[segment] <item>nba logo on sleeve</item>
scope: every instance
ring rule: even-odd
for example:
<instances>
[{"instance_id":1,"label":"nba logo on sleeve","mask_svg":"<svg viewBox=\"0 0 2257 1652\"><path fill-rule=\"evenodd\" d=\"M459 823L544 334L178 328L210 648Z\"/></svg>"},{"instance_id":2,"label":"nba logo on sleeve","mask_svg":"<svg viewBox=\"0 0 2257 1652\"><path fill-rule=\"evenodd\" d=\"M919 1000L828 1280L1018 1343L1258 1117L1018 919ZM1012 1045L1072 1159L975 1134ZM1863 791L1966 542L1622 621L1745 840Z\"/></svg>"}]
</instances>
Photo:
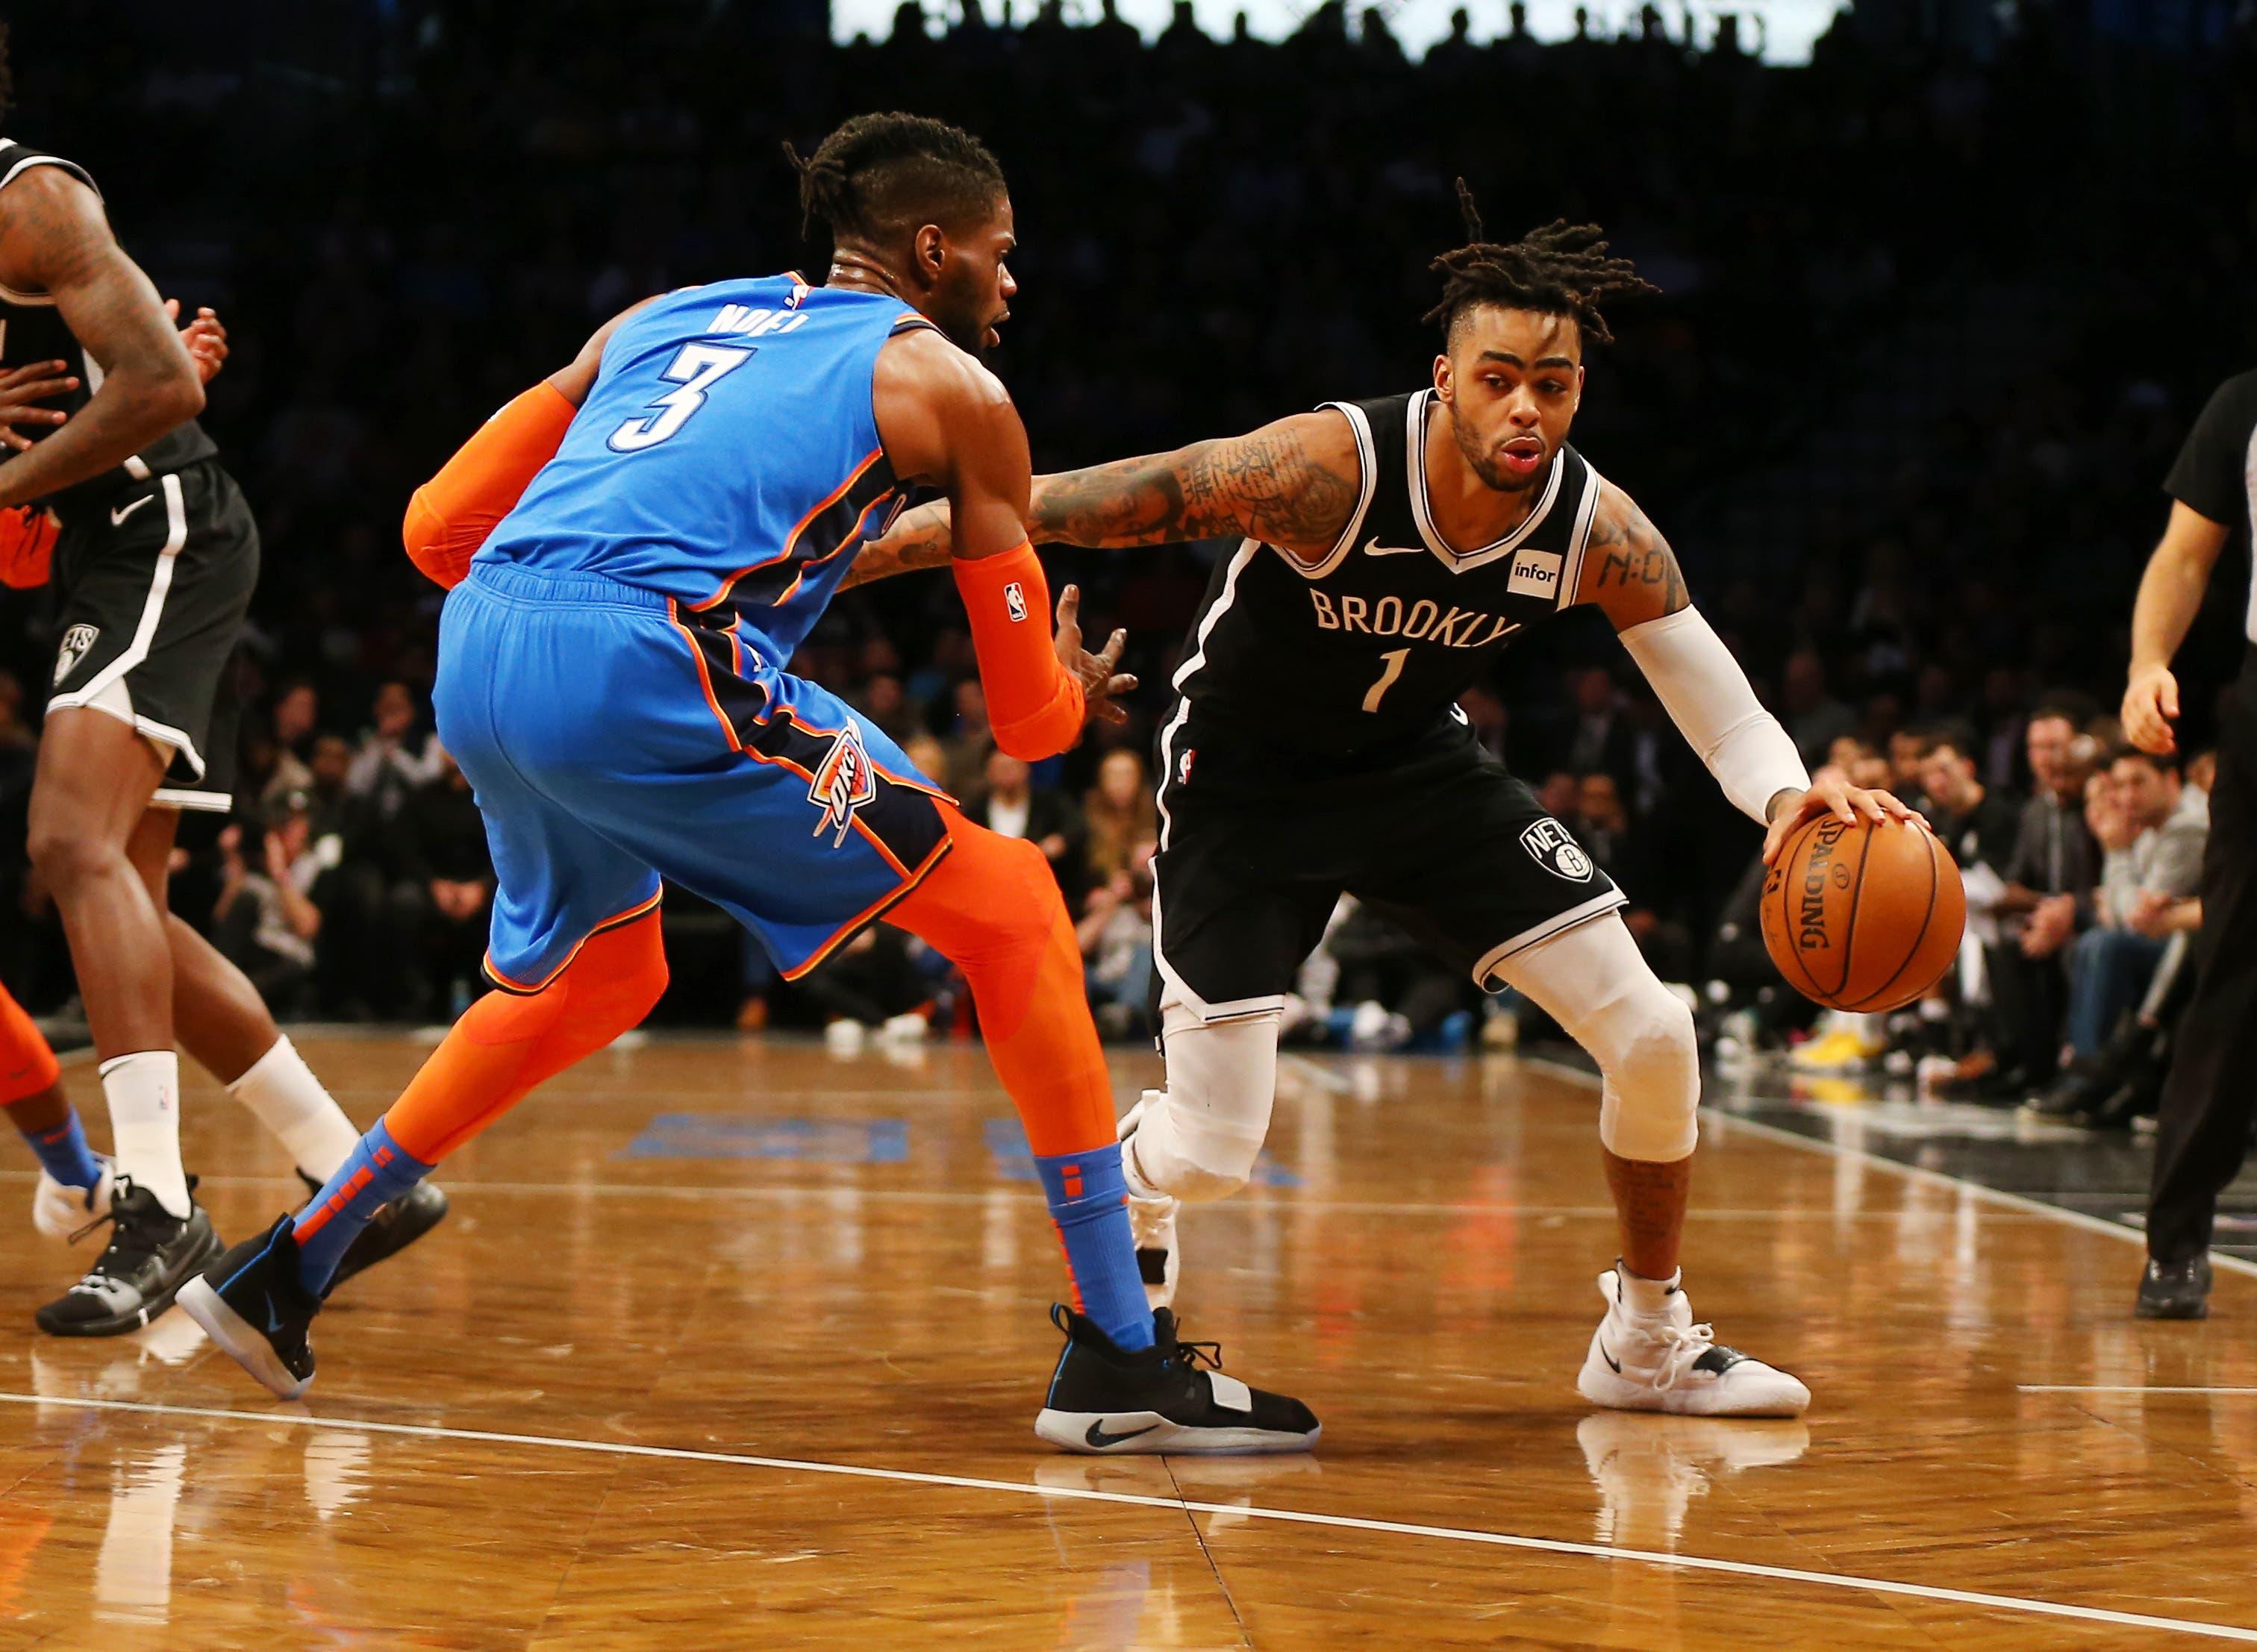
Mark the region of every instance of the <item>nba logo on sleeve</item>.
<instances>
[{"instance_id":1,"label":"nba logo on sleeve","mask_svg":"<svg viewBox=\"0 0 2257 1652\"><path fill-rule=\"evenodd\" d=\"M1563 558L1560 554L1535 549L1525 549L1517 554L1511 564L1507 589L1511 594L1557 599Z\"/></svg>"},{"instance_id":2,"label":"nba logo on sleeve","mask_svg":"<svg viewBox=\"0 0 2257 1652\"><path fill-rule=\"evenodd\" d=\"M1016 582L1009 582L1003 589L1009 619L1014 623L1022 623L1027 618L1027 607L1022 585Z\"/></svg>"},{"instance_id":3,"label":"nba logo on sleeve","mask_svg":"<svg viewBox=\"0 0 2257 1652\"><path fill-rule=\"evenodd\" d=\"M876 772L864 748L858 730L851 724L839 734L811 778L808 797L822 812L810 836L819 836L827 830L834 831L833 847L840 847L859 808L876 797Z\"/></svg>"},{"instance_id":4,"label":"nba logo on sleeve","mask_svg":"<svg viewBox=\"0 0 2257 1652\"><path fill-rule=\"evenodd\" d=\"M1521 842L1538 863L1560 878L1573 882L1589 882L1594 873L1593 863L1557 820L1546 816L1528 827L1521 833Z\"/></svg>"}]
</instances>

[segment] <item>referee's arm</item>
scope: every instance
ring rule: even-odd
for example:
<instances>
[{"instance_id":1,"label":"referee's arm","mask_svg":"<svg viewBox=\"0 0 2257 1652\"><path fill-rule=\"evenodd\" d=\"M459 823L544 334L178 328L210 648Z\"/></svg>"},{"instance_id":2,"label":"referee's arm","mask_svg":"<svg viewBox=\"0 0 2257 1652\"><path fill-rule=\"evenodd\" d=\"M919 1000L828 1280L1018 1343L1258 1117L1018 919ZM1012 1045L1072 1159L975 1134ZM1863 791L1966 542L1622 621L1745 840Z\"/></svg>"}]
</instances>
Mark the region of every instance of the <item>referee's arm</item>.
<instances>
[{"instance_id":1,"label":"referee's arm","mask_svg":"<svg viewBox=\"0 0 2257 1652\"><path fill-rule=\"evenodd\" d=\"M2172 724L2180 713L2179 688L2169 665L2198 611L2213 568L2231 529L2179 500L2174 501L2167 527L2143 574L2133 616L2131 665L2120 715L2127 738L2143 750L2161 755L2176 750Z\"/></svg>"}]
</instances>

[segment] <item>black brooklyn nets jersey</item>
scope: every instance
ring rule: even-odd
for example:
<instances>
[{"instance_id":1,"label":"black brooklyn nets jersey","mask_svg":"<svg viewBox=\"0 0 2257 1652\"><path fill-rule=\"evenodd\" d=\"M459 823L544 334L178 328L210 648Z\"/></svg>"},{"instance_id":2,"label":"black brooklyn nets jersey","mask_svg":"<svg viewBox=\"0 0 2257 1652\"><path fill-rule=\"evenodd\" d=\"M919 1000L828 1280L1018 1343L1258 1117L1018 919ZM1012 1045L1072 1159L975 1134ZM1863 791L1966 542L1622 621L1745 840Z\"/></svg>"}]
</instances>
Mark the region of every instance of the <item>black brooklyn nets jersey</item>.
<instances>
[{"instance_id":1,"label":"black brooklyn nets jersey","mask_svg":"<svg viewBox=\"0 0 2257 1652\"><path fill-rule=\"evenodd\" d=\"M102 381L103 368L75 339L59 315L53 299L43 293L18 292L0 283L0 371L44 360L61 360L81 381L80 388L42 405L74 413L84 405ZM196 422L190 420L173 429L121 466L67 491L49 501L68 519L74 506L92 503L119 488L180 469L216 452L216 447ZM0 139L0 192L31 167L55 166L93 188L92 178L79 166L8 140ZM35 441L60 427L25 427L23 434ZM7 196L0 193L0 215L7 211Z\"/></svg>"},{"instance_id":2,"label":"black brooklyn nets jersey","mask_svg":"<svg viewBox=\"0 0 2257 1652\"><path fill-rule=\"evenodd\" d=\"M1359 503L1341 537L1315 565L1250 538L1216 568L1173 681L1196 715L1259 732L1263 741L1304 752L1360 752L1418 737L1450 712L1459 696L1485 677L1498 650L1518 632L1571 601L1602 484L1574 448L1564 445L1538 490L1532 514L1514 533L1489 546L1460 553L1445 544L1428 511L1423 452L1428 419L1439 416L1432 390L1360 402L1323 404L1347 415L1354 430L1362 472Z\"/></svg>"}]
</instances>

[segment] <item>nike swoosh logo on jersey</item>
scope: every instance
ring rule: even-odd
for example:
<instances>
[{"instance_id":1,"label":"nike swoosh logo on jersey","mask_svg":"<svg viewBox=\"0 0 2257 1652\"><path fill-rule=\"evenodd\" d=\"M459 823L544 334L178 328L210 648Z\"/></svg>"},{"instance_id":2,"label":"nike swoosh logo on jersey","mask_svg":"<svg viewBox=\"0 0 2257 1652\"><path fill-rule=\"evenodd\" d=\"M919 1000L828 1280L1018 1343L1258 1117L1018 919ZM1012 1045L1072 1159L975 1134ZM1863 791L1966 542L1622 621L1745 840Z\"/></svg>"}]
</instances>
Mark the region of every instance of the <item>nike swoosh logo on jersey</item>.
<instances>
[{"instance_id":1,"label":"nike swoosh logo on jersey","mask_svg":"<svg viewBox=\"0 0 2257 1652\"><path fill-rule=\"evenodd\" d=\"M1363 549L1365 554L1374 556L1420 554L1423 547L1392 547L1381 545L1376 536L1367 540Z\"/></svg>"},{"instance_id":2,"label":"nike swoosh logo on jersey","mask_svg":"<svg viewBox=\"0 0 2257 1652\"><path fill-rule=\"evenodd\" d=\"M1139 1437L1152 1431L1158 1425L1147 1425L1139 1429L1114 1434L1107 1434L1101 1423L1092 1423L1084 1437L1091 1447L1100 1450Z\"/></svg>"},{"instance_id":3,"label":"nike swoosh logo on jersey","mask_svg":"<svg viewBox=\"0 0 2257 1652\"><path fill-rule=\"evenodd\" d=\"M122 525L124 519L142 506L151 503L156 496L151 495L143 497L124 506L113 507L110 514L113 526Z\"/></svg>"}]
</instances>

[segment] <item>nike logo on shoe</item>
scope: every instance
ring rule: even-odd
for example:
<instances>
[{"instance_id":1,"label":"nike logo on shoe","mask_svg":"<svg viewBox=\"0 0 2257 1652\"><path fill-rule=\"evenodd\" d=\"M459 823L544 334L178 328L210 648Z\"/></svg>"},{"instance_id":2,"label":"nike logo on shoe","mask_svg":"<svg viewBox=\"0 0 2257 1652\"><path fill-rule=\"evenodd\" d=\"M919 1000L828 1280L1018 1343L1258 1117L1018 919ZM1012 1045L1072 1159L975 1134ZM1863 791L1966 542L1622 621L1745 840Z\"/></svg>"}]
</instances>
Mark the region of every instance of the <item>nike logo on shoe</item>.
<instances>
[{"instance_id":1,"label":"nike logo on shoe","mask_svg":"<svg viewBox=\"0 0 2257 1652\"><path fill-rule=\"evenodd\" d=\"M1137 1437L1152 1431L1158 1425L1146 1425L1142 1428L1111 1435L1105 1431L1101 1423L1092 1423L1084 1438L1091 1447L1101 1450Z\"/></svg>"},{"instance_id":2,"label":"nike logo on shoe","mask_svg":"<svg viewBox=\"0 0 2257 1652\"><path fill-rule=\"evenodd\" d=\"M271 1335L280 1331L282 1324L281 1319L273 1304L272 1298L269 1297L267 1301L267 1319L266 1331Z\"/></svg>"},{"instance_id":3,"label":"nike logo on shoe","mask_svg":"<svg viewBox=\"0 0 2257 1652\"><path fill-rule=\"evenodd\" d=\"M124 519L142 506L151 503L156 496L145 496L124 506L113 507L110 513L113 526L122 525Z\"/></svg>"},{"instance_id":4,"label":"nike logo on shoe","mask_svg":"<svg viewBox=\"0 0 2257 1652\"><path fill-rule=\"evenodd\" d=\"M1622 1373L1623 1368L1619 1362L1615 1359L1605 1347L1602 1340L1598 1345L1602 1358L1613 1372L1618 1375Z\"/></svg>"}]
</instances>

